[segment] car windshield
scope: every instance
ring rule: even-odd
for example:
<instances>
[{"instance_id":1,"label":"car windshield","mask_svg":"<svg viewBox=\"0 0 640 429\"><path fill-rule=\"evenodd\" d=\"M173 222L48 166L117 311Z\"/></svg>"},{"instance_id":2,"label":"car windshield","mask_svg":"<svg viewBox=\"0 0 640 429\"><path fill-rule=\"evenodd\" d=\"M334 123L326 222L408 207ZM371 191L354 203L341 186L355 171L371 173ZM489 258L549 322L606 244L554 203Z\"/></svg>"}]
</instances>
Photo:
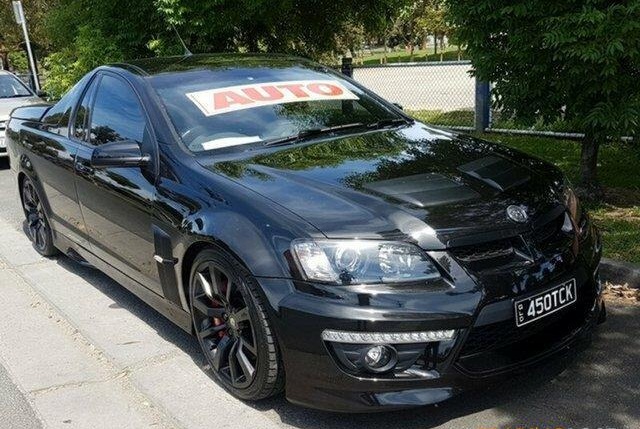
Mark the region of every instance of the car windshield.
<instances>
[{"instance_id":1,"label":"car windshield","mask_svg":"<svg viewBox=\"0 0 640 429\"><path fill-rule=\"evenodd\" d=\"M384 124L389 125L402 118L393 110L338 75L328 72L296 66L282 67L229 68L209 70L199 70L160 74L150 78L151 83L160 97L174 125L186 146L193 152L217 151L239 151L258 145L290 143L322 134L344 134L365 129L369 126Z\"/></svg>"},{"instance_id":2,"label":"car windshield","mask_svg":"<svg viewBox=\"0 0 640 429\"><path fill-rule=\"evenodd\" d=\"M25 97L33 95L27 88L20 80L15 77L11 75L0 75L0 98Z\"/></svg>"}]
</instances>

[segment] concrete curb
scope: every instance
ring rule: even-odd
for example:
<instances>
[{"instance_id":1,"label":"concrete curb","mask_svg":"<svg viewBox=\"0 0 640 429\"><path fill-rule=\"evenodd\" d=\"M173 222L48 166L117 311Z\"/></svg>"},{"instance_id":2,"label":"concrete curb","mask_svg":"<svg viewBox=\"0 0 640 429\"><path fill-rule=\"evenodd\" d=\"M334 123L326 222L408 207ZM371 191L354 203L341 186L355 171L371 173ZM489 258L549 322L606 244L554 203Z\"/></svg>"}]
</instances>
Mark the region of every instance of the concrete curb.
<instances>
[{"instance_id":1,"label":"concrete curb","mask_svg":"<svg viewBox=\"0 0 640 429\"><path fill-rule=\"evenodd\" d=\"M640 266L630 263L606 258L602 258L600 266L600 274L603 281L608 281L613 284L628 284L629 287L633 288L640 289Z\"/></svg>"}]
</instances>

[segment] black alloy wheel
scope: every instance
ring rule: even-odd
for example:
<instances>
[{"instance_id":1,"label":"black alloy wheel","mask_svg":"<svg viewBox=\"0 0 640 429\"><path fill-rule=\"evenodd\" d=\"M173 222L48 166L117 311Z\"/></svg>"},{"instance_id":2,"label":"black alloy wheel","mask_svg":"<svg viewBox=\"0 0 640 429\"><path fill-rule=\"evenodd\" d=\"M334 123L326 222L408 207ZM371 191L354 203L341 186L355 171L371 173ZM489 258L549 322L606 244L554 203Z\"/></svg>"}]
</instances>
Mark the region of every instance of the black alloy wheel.
<instances>
[{"instance_id":1,"label":"black alloy wheel","mask_svg":"<svg viewBox=\"0 0 640 429\"><path fill-rule=\"evenodd\" d=\"M265 311L257 290L257 284L250 274L232 257L220 249L203 251L195 260L191 274L190 287L190 302L192 318L195 332L208 364L216 377L226 388L239 398L251 400L257 400L271 396L281 390L284 376L277 346Z\"/></svg>"},{"instance_id":2,"label":"black alloy wheel","mask_svg":"<svg viewBox=\"0 0 640 429\"><path fill-rule=\"evenodd\" d=\"M53 244L53 239L51 229L45 214L41 200L36 189L30 179L26 178L22 182L21 197L22 203L26 219L26 232L33 244L37 252L44 256L51 256L56 255L57 251Z\"/></svg>"}]
</instances>

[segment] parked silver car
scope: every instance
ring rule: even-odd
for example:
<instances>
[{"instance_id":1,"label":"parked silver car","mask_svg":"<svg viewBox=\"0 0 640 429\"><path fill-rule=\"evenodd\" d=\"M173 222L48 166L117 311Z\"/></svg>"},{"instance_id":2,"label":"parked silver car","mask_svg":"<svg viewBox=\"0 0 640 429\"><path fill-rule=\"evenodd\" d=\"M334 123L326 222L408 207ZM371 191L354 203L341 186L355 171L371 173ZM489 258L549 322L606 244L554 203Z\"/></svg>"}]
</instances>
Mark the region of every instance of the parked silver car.
<instances>
[{"instance_id":1,"label":"parked silver car","mask_svg":"<svg viewBox=\"0 0 640 429\"><path fill-rule=\"evenodd\" d=\"M7 153L4 138L6 122L9 118L11 112L14 108L30 104L36 104L44 102L32 90L13 74L7 71L0 70L0 158L7 156Z\"/></svg>"}]
</instances>

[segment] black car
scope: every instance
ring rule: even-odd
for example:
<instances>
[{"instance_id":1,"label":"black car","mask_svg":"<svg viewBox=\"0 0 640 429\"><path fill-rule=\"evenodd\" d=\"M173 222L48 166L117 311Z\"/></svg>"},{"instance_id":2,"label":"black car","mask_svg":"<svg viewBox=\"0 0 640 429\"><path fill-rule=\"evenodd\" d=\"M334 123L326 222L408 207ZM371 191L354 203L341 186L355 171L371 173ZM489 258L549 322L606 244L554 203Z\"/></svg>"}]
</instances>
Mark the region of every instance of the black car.
<instances>
[{"instance_id":1,"label":"black car","mask_svg":"<svg viewBox=\"0 0 640 429\"><path fill-rule=\"evenodd\" d=\"M344 76L304 59L270 55L196 55L153 59L101 67L88 74L55 105L25 107L14 110L5 134L26 218L26 228L36 249L46 257L60 252L102 270L188 332L194 332L215 377L236 397L255 401L284 390L290 402L333 411L386 410L441 402L462 390L477 386L587 343L592 327L605 318L598 270L601 253L601 238L558 168L504 146L422 124Z\"/></svg>"}]
</instances>

